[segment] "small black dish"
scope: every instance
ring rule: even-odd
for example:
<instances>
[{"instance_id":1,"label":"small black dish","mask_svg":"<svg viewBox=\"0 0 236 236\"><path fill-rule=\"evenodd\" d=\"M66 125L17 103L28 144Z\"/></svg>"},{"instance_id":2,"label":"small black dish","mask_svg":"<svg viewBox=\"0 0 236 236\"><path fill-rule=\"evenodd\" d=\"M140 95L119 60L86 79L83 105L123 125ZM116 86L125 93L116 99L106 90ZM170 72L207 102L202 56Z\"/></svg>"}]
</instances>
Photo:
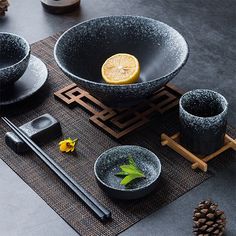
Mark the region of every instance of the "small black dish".
<instances>
[{"instance_id":1,"label":"small black dish","mask_svg":"<svg viewBox=\"0 0 236 236\"><path fill-rule=\"evenodd\" d=\"M10 105L21 101L31 96L37 92L45 83L47 81L48 75L48 71L46 65L38 58L32 55L31 55L28 67L22 77L11 86L6 89L7 90L0 91L0 106Z\"/></svg>"},{"instance_id":2,"label":"small black dish","mask_svg":"<svg viewBox=\"0 0 236 236\"><path fill-rule=\"evenodd\" d=\"M61 70L73 81L99 99L110 106L115 107L126 107L138 103L143 99L149 96L162 87L177 75L186 62L188 57L188 46L183 36L170 26L154 19L138 16L108 16L94 19L83 22L66 31L58 40L54 49L54 56L57 63ZM108 84L102 79L101 68L105 60L116 53L128 53L133 55L139 60L141 68L141 73L138 83L123 85L114 85Z\"/></svg>"},{"instance_id":3,"label":"small black dish","mask_svg":"<svg viewBox=\"0 0 236 236\"><path fill-rule=\"evenodd\" d=\"M28 42L23 38L17 35L11 33L1 32L0 33L0 90L4 90L15 82L23 75L27 68L29 62L30 54L30 46Z\"/></svg>"},{"instance_id":4,"label":"small black dish","mask_svg":"<svg viewBox=\"0 0 236 236\"><path fill-rule=\"evenodd\" d=\"M118 146L110 149L101 154L96 161L94 165L94 171L98 184L104 191L108 195L113 198L127 200L137 199L143 197L148 194L156 188L158 181L159 176L161 172L161 165L160 161L156 155L152 152L145 148L138 146L126 145L128 146ZM144 173L146 178L135 180L130 184L128 188L124 186L120 185L121 178L114 175L120 171L119 166L126 163L128 159L128 155L131 155L137 165Z\"/></svg>"},{"instance_id":5,"label":"small black dish","mask_svg":"<svg viewBox=\"0 0 236 236\"><path fill-rule=\"evenodd\" d=\"M226 132L228 103L226 99L220 94L214 91L206 89L198 89L187 92L183 95L180 100L179 105L180 129L180 141L184 146L195 154L206 155L210 154L216 151L223 146L224 142L224 137Z\"/></svg>"}]
</instances>

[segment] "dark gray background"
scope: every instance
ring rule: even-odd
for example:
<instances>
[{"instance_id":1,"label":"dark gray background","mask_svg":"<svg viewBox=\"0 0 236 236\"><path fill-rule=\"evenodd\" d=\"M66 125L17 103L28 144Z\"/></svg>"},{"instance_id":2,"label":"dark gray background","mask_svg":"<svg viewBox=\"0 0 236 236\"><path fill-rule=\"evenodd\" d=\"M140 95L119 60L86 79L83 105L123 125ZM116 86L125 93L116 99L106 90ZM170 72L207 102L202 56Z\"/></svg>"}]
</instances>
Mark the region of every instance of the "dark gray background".
<instances>
[{"instance_id":1,"label":"dark gray background","mask_svg":"<svg viewBox=\"0 0 236 236\"><path fill-rule=\"evenodd\" d=\"M0 31L13 32L23 36L31 43L35 42L59 31L64 30L81 21L100 16L129 14L136 15L141 15L154 18L171 25L184 35L190 46L190 57L185 67L173 81L176 85L187 90L198 88L210 88L223 94L230 103L229 123L236 126L236 65L236 0L188 0L131 0L127 1L121 0L82 0L80 9L73 13L62 16L51 15L43 11L39 0L12 0L6 17L0 19ZM175 235L184 236L191 235L192 219L192 210L199 201L210 197L219 203L221 208L225 210L228 219L227 236L236 235L236 202L236 159L222 170L218 170L215 176L160 210L141 221L126 231L122 235L153 235L168 236ZM4 163L0 160L0 235L7 236L14 236L51 235L62 236L77 235L75 231L69 226Z\"/></svg>"}]
</instances>

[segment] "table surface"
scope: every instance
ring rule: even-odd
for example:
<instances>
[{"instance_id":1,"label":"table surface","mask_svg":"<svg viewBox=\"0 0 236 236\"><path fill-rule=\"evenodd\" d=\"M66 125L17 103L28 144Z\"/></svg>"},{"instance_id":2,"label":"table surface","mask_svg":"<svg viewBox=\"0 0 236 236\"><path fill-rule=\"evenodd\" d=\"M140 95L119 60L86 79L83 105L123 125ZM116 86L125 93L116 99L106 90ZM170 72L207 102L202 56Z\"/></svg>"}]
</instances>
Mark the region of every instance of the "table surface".
<instances>
[{"instance_id":1,"label":"table surface","mask_svg":"<svg viewBox=\"0 0 236 236\"><path fill-rule=\"evenodd\" d=\"M198 88L208 88L218 91L226 97L230 104L229 115L229 123L236 126L236 96L235 92L236 70L236 4L235 0L193 0L189 1L181 0L131 0L127 1L119 0L82 0L80 9L72 13L61 16L46 13L41 6L40 1L24 0L25 1L12 0L6 17L0 18L0 31L14 32L24 37L32 43L58 32L64 30L77 23L88 19L106 15L141 15L157 19L171 25L184 35L190 46L190 57L186 66L173 81L178 86L186 90ZM120 235L151 235L168 236L176 235L180 236L191 235L192 225L192 212L195 205L203 199L213 198L225 212L228 219L227 228L227 236L236 235L236 202L236 160L232 160L231 164L218 172L211 178L178 199L126 230ZM0 202L1 206L0 217L0 235L9 236L55 235L60 236L79 235L53 211L42 199L13 172L4 162L0 161Z\"/></svg>"}]
</instances>

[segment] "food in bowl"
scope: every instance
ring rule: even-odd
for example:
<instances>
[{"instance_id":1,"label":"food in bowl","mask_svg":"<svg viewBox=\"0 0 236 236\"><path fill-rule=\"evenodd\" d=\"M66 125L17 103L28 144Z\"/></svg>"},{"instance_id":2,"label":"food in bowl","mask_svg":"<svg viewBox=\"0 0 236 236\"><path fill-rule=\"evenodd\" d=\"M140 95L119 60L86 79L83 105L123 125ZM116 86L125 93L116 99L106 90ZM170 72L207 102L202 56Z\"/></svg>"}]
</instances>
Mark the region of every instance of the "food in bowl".
<instances>
[{"instance_id":1,"label":"food in bowl","mask_svg":"<svg viewBox=\"0 0 236 236\"><path fill-rule=\"evenodd\" d=\"M115 176L123 178L120 183L120 184L128 187L133 183L131 182L136 181L141 178L145 178L145 175L141 168L138 167L136 163L132 157L133 156L129 154L128 157L128 163L126 162L119 166L120 170L119 172L115 174Z\"/></svg>"},{"instance_id":2,"label":"food in bowl","mask_svg":"<svg viewBox=\"0 0 236 236\"><path fill-rule=\"evenodd\" d=\"M114 198L127 200L136 199L143 197L147 195L157 188L161 171L161 163L158 157L154 153L147 149L139 146L131 145L120 146L114 147L102 153L97 159L94 165L94 171L96 179L98 184L108 196ZM121 184L121 179L116 175L120 172L120 166L124 166L124 163L128 163L127 158L130 154L133 160L139 171L141 171L143 176L131 182L129 186Z\"/></svg>"},{"instance_id":3,"label":"food in bowl","mask_svg":"<svg viewBox=\"0 0 236 236\"><path fill-rule=\"evenodd\" d=\"M156 20L144 17L136 16L107 16L86 21L79 24L66 31L58 40L55 46L54 53L55 59L58 65L65 74L81 88L87 91L98 100L111 107L121 108L133 106L150 96L174 78L185 64L188 57L188 46L183 36L170 26ZM119 85L106 83L101 74L101 67L109 56L122 52L127 53L135 56L141 64L141 72L137 83Z\"/></svg>"},{"instance_id":4,"label":"food in bowl","mask_svg":"<svg viewBox=\"0 0 236 236\"><path fill-rule=\"evenodd\" d=\"M140 74L140 65L138 59L134 56L130 54L124 53L118 53L108 58L104 63L101 70L103 79L108 83L111 84L115 84L119 85L126 84L131 84L137 82L139 78Z\"/></svg>"}]
</instances>

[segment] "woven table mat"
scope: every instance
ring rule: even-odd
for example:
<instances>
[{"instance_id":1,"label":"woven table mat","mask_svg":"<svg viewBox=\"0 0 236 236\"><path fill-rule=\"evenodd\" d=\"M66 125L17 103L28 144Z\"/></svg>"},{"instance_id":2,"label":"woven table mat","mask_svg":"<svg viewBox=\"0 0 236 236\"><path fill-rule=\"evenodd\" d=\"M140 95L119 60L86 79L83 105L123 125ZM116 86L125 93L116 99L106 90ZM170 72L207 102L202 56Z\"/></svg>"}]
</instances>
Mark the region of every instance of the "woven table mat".
<instances>
[{"instance_id":1,"label":"woven table mat","mask_svg":"<svg viewBox=\"0 0 236 236\"><path fill-rule=\"evenodd\" d=\"M211 176L211 172L206 173L191 170L189 162L172 151L167 147L160 146L160 134L163 132L174 134L178 129L177 111L173 111L157 118L148 125L123 138L118 141L114 140L88 122L89 116L86 112L79 108L71 110L59 102L54 100L53 93L71 82L58 68L53 58L53 47L59 35L55 35L32 45L32 53L42 59L46 64L49 70L49 79L47 84L38 94L16 106L5 109L5 112L18 114L16 115L11 115L11 119L15 124L20 125L37 117L45 113L49 113L61 122L64 137L78 138L77 153L73 155L61 154L58 150L58 139L43 146L43 149L70 175L96 198L112 211L113 220L105 224L96 219L86 207L79 200L71 190L61 181L54 174L36 155L29 153L22 156L17 155L6 146L3 138L5 133L9 129L1 123L0 138L1 159L7 163L32 189L70 225L79 233L83 235L116 235L153 212L176 199ZM96 159L102 152L112 147L122 144L134 144L146 147L158 155L162 164L162 172L158 187L155 191L144 199L126 202L116 200L112 200L105 195L97 185L93 172L93 166ZM226 152L222 159L229 160L233 152ZM214 161L218 166L220 161ZM3 107L0 111L4 112Z\"/></svg>"}]
</instances>

